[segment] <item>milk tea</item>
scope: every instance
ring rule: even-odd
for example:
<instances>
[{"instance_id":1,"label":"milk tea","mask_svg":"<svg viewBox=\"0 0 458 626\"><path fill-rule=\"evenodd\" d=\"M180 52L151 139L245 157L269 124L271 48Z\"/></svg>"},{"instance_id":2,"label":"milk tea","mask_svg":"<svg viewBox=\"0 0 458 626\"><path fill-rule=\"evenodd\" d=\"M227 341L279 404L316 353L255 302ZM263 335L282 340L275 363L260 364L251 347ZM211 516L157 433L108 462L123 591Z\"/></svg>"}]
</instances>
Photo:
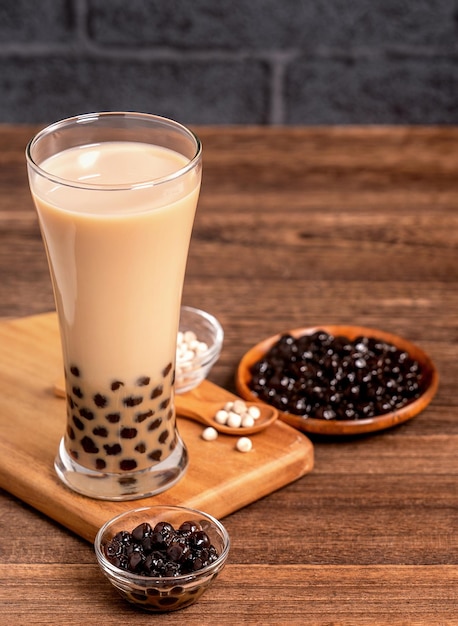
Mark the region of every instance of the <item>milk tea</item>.
<instances>
[{"instance_id":1,"label":"milk tea","mask_svg":"<svg viewBox=\"0 0 458 626\"><path fill-rule=\"evenodd\" d=\"M174 184L160 180L186 166L188 159L172 150L144 143L117 140L62 150L39 165L51 178L37 177L32 188L49 262L61 330L67 390L67 425L64 447L72 459L90 470L122 474L147 468L164 460L176 446L173 388L175 349L186 260L200 185L200 166L178 177Z\"/></svg>"}]
</instances>

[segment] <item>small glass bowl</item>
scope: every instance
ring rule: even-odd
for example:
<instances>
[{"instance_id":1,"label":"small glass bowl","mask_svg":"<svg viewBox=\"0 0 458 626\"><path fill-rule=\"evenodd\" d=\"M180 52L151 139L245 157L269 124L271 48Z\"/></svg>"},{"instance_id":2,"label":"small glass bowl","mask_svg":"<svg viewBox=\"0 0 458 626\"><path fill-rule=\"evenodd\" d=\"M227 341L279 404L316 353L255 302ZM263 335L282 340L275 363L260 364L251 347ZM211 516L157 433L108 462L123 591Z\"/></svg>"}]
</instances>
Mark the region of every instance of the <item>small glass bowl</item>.
<instances>
[{"instance_id":1,"label":"small glass bowl","mask_svg":"<svg viewBox=\"0 0 458 626\"><path fill-rule=\"evenodd\" d=\"M230 539L225 527L215 518L208 514L194 509L176 506L157 505L130 510L119 515L106 522L97 533L94 543L95 553L100 567L108 579L125 600L145 610L152 612L165 612L184 608L196 602L223 569L229 553ZM130 532L141 523L148 522L153 528L158 522L165 521L171 524L177 529L185 521L198 521L219 553L219 557L211 565L185 575L155 578L132 573L114 566L105 555L105 546L119 531L126 530Z\"/></svg>"},{"instance_id":2,"label":"small glass bowl","mask_svg":"<svg viewBox=\"0 0 458 626\"><path fill-rule=\"evenodd\" d=\"M199 342L207 343L208 349L201 353L197 354L189 361L182 361L177 358L176 367L175 387L176 393L183 393L189 391L199 385L207 376L212 367L219 357L222 348L224 333L221 325L215 317L205 311L187 306L182 306L180 313L179 331L182 332L190 331L194 332Z\"/></svg>"}]
</instances>

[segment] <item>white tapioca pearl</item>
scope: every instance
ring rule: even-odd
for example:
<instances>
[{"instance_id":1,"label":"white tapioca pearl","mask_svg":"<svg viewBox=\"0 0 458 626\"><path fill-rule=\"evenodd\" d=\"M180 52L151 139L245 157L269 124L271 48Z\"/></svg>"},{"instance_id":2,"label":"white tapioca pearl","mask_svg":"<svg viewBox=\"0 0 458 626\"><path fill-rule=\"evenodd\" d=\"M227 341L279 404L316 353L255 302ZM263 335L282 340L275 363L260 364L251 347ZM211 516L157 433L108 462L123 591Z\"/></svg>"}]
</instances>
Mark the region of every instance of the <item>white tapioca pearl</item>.
<instances>
[{"instance_id":1,"label":"white tapioca pearl","mask_svg":"<svg viewBox=\"0 0 458 626\"><path fill-rule=\"evenodd\" d=\"M196 347L196 349L195 349L197 354L201 354L205 353L208 349L208 347L207 343L200 341Z\"/></svg>"},{"instance_id":2,"label":"white tapioca pearl","mask_svg":"<svg viewBox=\"0 0 458 626\"><path fill-rule=\"evenodd\" d=\"M227 411L223 409L219 409L216 413L214 417L215 421L219 424L226 424L228 419L229 415Z\"/></svg>"},{"instance_id":3,"label":"white tapioca pearl","mask_svg":"<svg viewBox=\"0 0 458 626\"><path fill-rule=\"evenodd\" d=\"M176 353L178 360L187 350L187 345L183 343L184 344L177 345Z\"/></svg>"},{"instance_id":4,"label":"white tapioca pearl","mask_svg":"<svg viewBox=\"0 0 458 626\"><path fill-rule=\"evenodd\" d=\"M223 408L228 412L230 412L231 411L233 407L233 402L231 401L227 401L229 402L226 402Z\"/></svg>"},{"instance_id":5,"label":"white tapioca pearl","mask_svg":"<svg viewBox=\"0 0 458 626\"><path fill-rule=\"evenodd\" d=\"M195 355L193 351L188 349L183 353L182 353L180 357L180 361L185 362L187 362L192 361Z\"/></svg>"},{"instance_id":6,"label":"white tapioca pearl","mask_svg":"<svg viewBox=\"0 0 458 626\"><path fill-rule=\"evenodd\" d=\"M248 408L248 414L256 420L257 418L258 420L261 415L261 412L259 407L253 405L249 407Z\"/></svg>"},{"instance_id":7,"label":"white tapioca pearl","mask_svg":"<svg viewBox=\"0 0 458 626\"><path fill-rule=\"evenodd\" d=\"M197 337L195 333L192 331L188 330L184 332L184 337L183 335L184 341L188 344L189 344L193 341L195 341Z\"/></svg>"},{"instance_id":8,"label":"white tapioca pearl","mask_svg":"<svg viewBox=\"0 0 458 626\"><path fill-rule=\"evenodd\" d=\"M202 438L206 441L213 441L217 439L218 435L218 433L216 429L212 427L208 427L203 430L202 434Z\"/></svg>"},{"instance_id":9,"label":"white tapioca pearl","mask_svg":"<svg viewBox=\"0 0 458 626\"><path fill-rule=\"evenodd\" d=\"M251 415L247 414L243 416L241 423L241 427L244 428L250 428L254 426L255 422L254 418Z\"/></svg>"},{"instance_id":10,"label":"white tapioca pearl","mask_svg":"<svg viewBox=\"0 0 458 626\"><path fill-rule=\"evenodd\" d=\"M232 409L235 413L242 414L246 411L246 404L241 400L235 400L233 404L233 409Z\"/></svg>"},{"instance_id":11,"label":"white tapioca pearl","mask_svg":"<svg viewBox=\"0 0 458 626\"><path fill-rule=\"evenodd\" d=\"M247 437L242 437L240 438L239 438L236 444L236 449L241 452L249 452L252 448L252 440Z\"/></svg>"},{"instance_id":12,"label":"white tapioca pearl","mask_svg":"<svg viewBox=\"0 0 458 626\"><path fill-rule=\"evenodd\" d=\"M226 423L228 427L235 428L240 428L242 419L241 416L236 413L232 412L230 412Z\"/></svg>"}]
</instances>

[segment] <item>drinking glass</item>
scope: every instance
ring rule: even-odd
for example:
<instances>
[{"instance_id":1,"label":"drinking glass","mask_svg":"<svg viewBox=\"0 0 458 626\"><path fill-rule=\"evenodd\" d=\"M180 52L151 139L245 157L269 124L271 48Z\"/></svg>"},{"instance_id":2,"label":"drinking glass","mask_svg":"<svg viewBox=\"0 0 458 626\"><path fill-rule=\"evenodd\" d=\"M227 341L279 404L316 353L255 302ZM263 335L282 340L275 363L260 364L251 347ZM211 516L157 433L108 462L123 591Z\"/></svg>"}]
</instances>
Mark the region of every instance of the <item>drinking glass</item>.
<instances>
[{"instance_id":1,"label":"drinking glass","mask_svg":"<svg viewBox=\"0 0 458 626\"><path fill-rule=\"evenodd\" d=\"M175 121L148 114L129 112L106 112L82 115L57 122L40 131L28 144L26 152L29 182L46 250L58 316L65 374L67 411L66 426L54 464L58 477L74 491L98 499L125 500L148 496L166 490L181 478L189 462L186 448L176 428L174 401L175 354L183 283L192 228L201 184L201 142L190 130Z\"/></svg>"}]
</instances>

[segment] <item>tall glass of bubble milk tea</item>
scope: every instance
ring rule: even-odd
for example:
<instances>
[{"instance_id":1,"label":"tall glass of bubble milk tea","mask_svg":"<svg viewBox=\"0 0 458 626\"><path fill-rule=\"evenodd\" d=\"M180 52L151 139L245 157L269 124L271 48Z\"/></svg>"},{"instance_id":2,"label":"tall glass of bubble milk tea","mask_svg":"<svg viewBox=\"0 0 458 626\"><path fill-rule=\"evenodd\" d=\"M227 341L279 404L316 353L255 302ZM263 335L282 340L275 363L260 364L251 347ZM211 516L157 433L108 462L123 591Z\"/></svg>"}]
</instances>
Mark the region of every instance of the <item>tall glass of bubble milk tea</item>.
<instances>
[{"instance_id":1,"label":"tall glass of bubble milk tea","mask_svg":"<svg viewBox=\"0 0 458 626\"><path fill-rule=\"evenodd\" d=\"M90 497L109 500L127 500L152 495L168 489L181 478L188 464L187 450L176 428L174 401L175 352L185 268L201 180L201 143L189 129L174 121L145 113L107 112L79 116L60 121L42 130L30 141L26 151L29 181L47 254L59 323L66 383L66 427L55 459L55 470L62 481L72 490Z\"/></svg>"}]
</instances>

